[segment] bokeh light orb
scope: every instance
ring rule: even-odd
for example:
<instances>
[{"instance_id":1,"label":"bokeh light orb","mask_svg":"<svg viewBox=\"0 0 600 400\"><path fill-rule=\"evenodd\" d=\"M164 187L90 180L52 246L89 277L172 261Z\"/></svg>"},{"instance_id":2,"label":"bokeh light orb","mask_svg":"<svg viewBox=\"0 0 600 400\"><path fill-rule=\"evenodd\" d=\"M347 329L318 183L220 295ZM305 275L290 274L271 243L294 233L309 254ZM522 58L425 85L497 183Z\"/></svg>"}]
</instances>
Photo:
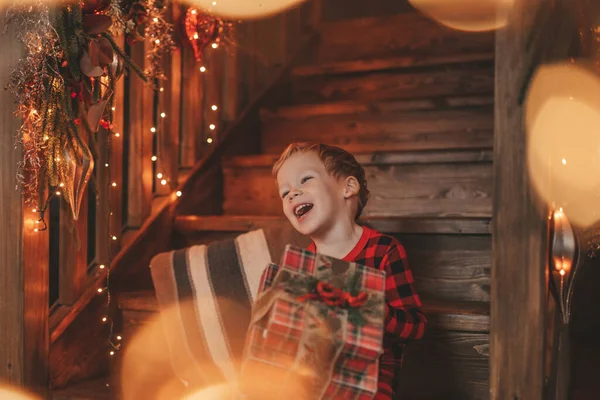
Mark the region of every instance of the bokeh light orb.
<instances>
[{"instance_id":1,"label":"bokeh light orb","mask_svg":"<svg viewBox=\"0 0 600 400\"><path fill-rule=\"evenodd\" d=\"M472 32L480 32L496 30L506 25L510 11L514 5L514 0L409 0L410 4L419 11L428 17L447 27L458 30Z\"/></svg>"},{"instance_id":2,"label":"bokeh light orb","mask_svg":"<svg viewBox=\"0 0 600 400\"><path fill-rule=\"evenodd\" d=\"M527 159L529 174L533 187L546 204L554 208L562 208L568 219L576 226L587 227L600 220L599 196L600 192L600 77L594 70L592 65L583 61L572 62L567 61L542 66L536 71L528 91L526 102L525 122L527 135Z\"/></svg>"},{"instance_id":3,"label":"bokeh light orb","mask_svg":"<svg viewBox=\"0 0 600 400\"><path fill-rule=\"evenodd\" d=\"M249 19L255 19L268 17L299 5L306 0L187 0L184 2L193 6L207 11L212 14L226 18Z\"/></svg>"},{"instance_id":4,"label":"bokeh light orb","mask_svg":"<svg viewBox=\"0 0 600 400\"><path fill-rule=\"evenodd\" d=\"M5 400L37 400L40 398L25 392L18 388L6 385L2 385L0 388L0 399Z\"/></svg>"}]
</instances>

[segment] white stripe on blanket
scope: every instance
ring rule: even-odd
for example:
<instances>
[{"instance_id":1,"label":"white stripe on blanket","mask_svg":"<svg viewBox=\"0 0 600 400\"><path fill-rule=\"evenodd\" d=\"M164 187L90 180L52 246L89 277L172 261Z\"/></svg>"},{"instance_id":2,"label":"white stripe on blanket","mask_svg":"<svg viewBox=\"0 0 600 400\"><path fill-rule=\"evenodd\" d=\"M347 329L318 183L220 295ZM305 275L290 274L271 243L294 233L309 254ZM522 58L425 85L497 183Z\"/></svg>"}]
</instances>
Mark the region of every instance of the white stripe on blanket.
<instances>
[{"instance_id":1,"label":"white stripe on blanket","mask_svg":"<svg viewBox=\"0 0 600 400\"><path fill-rule=\"evenodd\" d=\"M237 237L235 241L243 275L253 303L258 292L261 277L267 265L271 262L271 258L266 237L263 230L261 229L243 234Z\"/></svg>"},{"instance_id":2,"label":"white stripe on blanket","mask_svg":"<svg viewBox=\"0 0 600 400\"><path fill-rule=\"evenodd\" d=\"M230 351L225 336L225 332L219 317L220 315L217 305L209 274L207 262L207 247L204 245L190 247L188 253L188 265L192 279L192 283L195 293L196 308L201 325L199 329L204 332L207 347L210 352L214 362L220 369L227 380L232 381L237 379L237 372L232 360Z\"/></svg>"}]
</instances>

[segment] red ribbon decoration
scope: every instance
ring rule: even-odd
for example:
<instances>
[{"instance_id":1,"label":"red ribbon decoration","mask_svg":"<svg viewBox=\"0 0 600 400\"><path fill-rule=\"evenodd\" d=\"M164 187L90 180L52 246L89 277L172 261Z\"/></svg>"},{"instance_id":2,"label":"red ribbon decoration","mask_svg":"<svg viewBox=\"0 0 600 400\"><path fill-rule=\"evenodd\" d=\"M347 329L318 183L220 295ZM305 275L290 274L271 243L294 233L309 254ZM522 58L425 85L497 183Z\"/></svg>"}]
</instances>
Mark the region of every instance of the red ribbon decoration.
<instances>
[{"instance_id":1,"label":"red ribbon decoration","mask_svg":"<svg viewBox=\"0 0 600 400\"><path fill-rule=\"evenodd\" d=\"M321 281L317 283L316 289L316 293L309 293L297 298L298 301L303 302L307 300L320 300L330 306L345 307L355 308L362 307L365 303L368 297L367 292L361 292L357 295L353 296L349 293L333 286L333 285Z\"/></svg>"}]
</instances>

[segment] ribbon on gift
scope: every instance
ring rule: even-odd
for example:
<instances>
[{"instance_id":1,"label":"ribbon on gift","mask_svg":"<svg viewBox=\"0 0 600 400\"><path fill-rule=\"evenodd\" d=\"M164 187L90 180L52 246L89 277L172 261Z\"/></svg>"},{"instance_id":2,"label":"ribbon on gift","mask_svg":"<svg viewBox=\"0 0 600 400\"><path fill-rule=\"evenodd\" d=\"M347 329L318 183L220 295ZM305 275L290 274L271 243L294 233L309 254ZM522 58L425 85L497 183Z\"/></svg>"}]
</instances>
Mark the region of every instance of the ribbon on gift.
<instances>
[{"instance_id":1,"label":"ribbon on gift","mask_svg":"<svg viewBox=\"0 0 600 400\"><path fill-rule=\"evenodd\" d=\"M368 298L368 294L365 292L360 292L355 296L350 293L323 281L318 281L316 285L315 292L305 294L297 298L298 301L304 302L308 300L319 300L330 306L345 308L358 308L363 306Z\"/></svg>"}]
</instances>

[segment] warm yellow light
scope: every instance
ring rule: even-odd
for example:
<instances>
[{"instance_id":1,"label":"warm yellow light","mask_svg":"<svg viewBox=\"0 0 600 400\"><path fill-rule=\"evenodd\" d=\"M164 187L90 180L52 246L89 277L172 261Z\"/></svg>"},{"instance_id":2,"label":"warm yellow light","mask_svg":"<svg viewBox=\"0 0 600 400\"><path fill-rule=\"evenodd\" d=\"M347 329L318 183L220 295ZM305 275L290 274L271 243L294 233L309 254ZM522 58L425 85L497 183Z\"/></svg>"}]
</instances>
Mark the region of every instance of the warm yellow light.
<instances>
[{"instance_id":1,"label":"warm yellow light","mask_svg":"<svg viewBox=\"0 0 600 400\"><path fill-rule=\"evenodd\" d=\"M112 357L113 356L115 355L115 352L111 350L109 353Z\"/></svg>"},{"instance_id":2,"label":"warm yellow light","mask_svg":"<svg viewBox=\"0 0 600 400\"><path fill-rule=\"evenodd\" d=\"M194 39L198 39L199 37L198 33L194 33L193 36Z\"/></svg>"},{"instance_id":3,"label":"warm yellow light","mask_svg":"<svg viewBox=\"0 0 600 400\"><path fill-rule=\"evenodd\" d=\"M120 137L120 133L115 133L115 137Z\"/></svg>"},{"instance_id":4,"label":"warm yellow light","mask_svg":"<svg viewBox=\"0 0 600 400\"><path fill-rule=\"evenodd\" d=\"M197 10L194 9L190 12L194 15L197 13Z\"/></svg>"},{"instance_id":5,"label":"warm yellow light","mask_svg":"<svg viewBox=\"0 0 600 400\"><path fill-rule=\"evenodd\" d=\"M525 123L528 137L527 144L527 162L531 182L536 192L547 205L561 207L573 225L587 227L600 220L600 209L597 205L600 191L600 104L600 78L589 63L579 62L565 62L541 66L535 73L526 98Z\"/></svg>"},{"instance_id":6,"label":"warm yellow light","mask_svg":"<svg viewBox=\"0 0 600 400\"><path fill-rule=\"evenodd\" d=\"M108 318L107 320L107 317L103 317L102 320L102 322L107 322Z\"/></svg>"},{"instance_id":7,"label":"warm yellow light","mask_svg":"<svg viewBox=\"0 0 600 400\"><path fill-rule=\"evenodd\" d=\"M117 185L116 181L115 183L114 181L112 184L113 187L116 187Z\"/></svg>"},{"instance_id":8,"label":"warm yellow light","mask_svg":"<svg viewBox=\"0 0 600 400\"><path fill-rule=\"evenodd\" d=\"M162 118L165 118L166 117L166 113L162 112L161 115Z\"/></svg>"},{"instance_id":9,"label":"warm yellow light","mask_svg":"<svg viewBox=\"0 0 600 400\"><path fill-rule=\"evenodd\" d=\"M218 2L214 0L189 0L190 3L202 9L210 9L211 14L229 18L251 19L267 17L284 11L291 8L299 5L306 0L230 0ZM195 13L193 9L192 13Z\"/></svg>"},{"instance_id":10,"label":"warm yellow light","mask_svg":"<svg viewBox=\"0 0 600 400\"><path fill-rule=\"evenodd\" d=\"M212 105L211 108L213 111L217 111L218 109L219 108L215 105Z\"/></svg>"},{"instance_id":11,"label":"warm yellow light","mask_svg":"<svg viewBox=\"0 0 600 400\"><path fill-rule=\"evenodd\" d=\"M156 39L155 42L156 44L160 44L160 40L158 39Z\"/></svg>"},{"instance_id":12,"label":"warm yellow light","mask_svg":"<svg viewBox=\"0 0 600 400\"><path fill-rule=\"evenodd\" d=\"M514 4L514 0L456 0L452 1L444 0L409 0L410 4L426 16L450 28L465 31L477 32L490 31L503 27L507 24L509 14Z\"/></svg>"},{"instance_id":13,"label":"warm yellow light","mask_svg":"<svg viewBox=\"0 0 600 400\"><path fill-rule=\"evenodd\" d=\"M116 339L120 341L121 339L122 341L122 338L119 334L118 336L117 334Z\"/></svg>"},{"instance_id":14,"label":"warm yellow light","mask_svg":"<svg viewBox=\"0 0 600 400\"><path fill-rule=\"evenodd\" d=\"M162 173L158 173L157 176L158 179L160 179L164 176L163 175Z\"/></svg>"},{"instance_id":15,"label":"warm yellow light","mask_svg":"<svg viewBox=\"0 0 600 400\"><path fill-rule=\"evenodd\" d=\"M105 163L105 167L109 167L109 164L107 163Z\"/></svg>"},{"instance_id":16,"label":"warm yellow light","mask_svg":"<svg viewBox=\"0 0 600 400\"><path fill-rule=\"evenodd\" d=\"M164 91L164 87L161 87L160 90L160 92L163 92Z\"/></svg>"},{"instance_id":17,"label":"warm yellow light","mask_svg":"<svg viewBox=\"0 0 600 400\"><path fill-rule=\"evenodd\" d=\"M213 142L213 139L209 137L209 138L206 139L207 143L209 143L209 144Z\"/></svg>"},{"instance_id":18,"label":"warm yellow light","mask_svg":"<svg viewBox=\"0 0 600 400\"><path fill-rule=\"evenodd\" d=\"M104 264L100 264L102 265L99 265L99 269L105 269L105 265Z\"/></svg>"},{"instance_id":19,"label":"warm yellow light","mask_svg":"<svg viewBox=\"0 0 600 400\"><path fill-rule=\"evenodd\" d=\"M202 66L199 68L200 72L205 72L206 70L207 69L203 66Z\"/></svg>"},{"instance_id":20,"label":"warm yellow light","mask_svg":"<svg viewBox=\"0 0 600 400\"><path fill-rule=\"evenodd\" d=\"M157 156L152 156L151 159L153 162L157 161Z\"/></svg>"},{"instance_id":21,"label":"warm yellow light","mask_svg":"<svg viewBox=\"0 0 600 400\"><path fill-rule=\"evenodd\" d=\"M566 270L562 269L559 271L560 275L564 276L566 272L564 271Z\"/></svg>"},{"instance_id":22,"label":"warm yellow light","mask_svg":"<svg viewBox=\"0 0 600 400\"><path fill-rule=\"evenodd\" d=\"M157 132L156 131L156 128L155 127L151 127L150 131L153 133Z\"/></svg>"},{"instance_id":23,"label":"warm yellow light","mask_svg":"<svg viewBox=\"0 0 600 400\"><path fill-rule=\"evenodd\" d=\"M98 293L102 293L103 291L103 289L102 288L98 288L97 291Z\"/></svg>"},{"instance_id":24,"label":"warm yellow light","mask_svg":"<svg viewBox=\"0 0 600 400\"><path fill-rule=\"evenodd\" d=\"M157 23L158 21L159 23L159 20L156 16L154 19L153 17L153 22Z\"/></svg>"},{"instance_id":25,"label":"warm yellow light","mask_svg":"<svg viewBox=\"0 0 600 400\"><path fill-rule=\"evenodd\" d=\"M215 124L210 124L209 126L210 130L215 130L216 127Z\"/></svg>"},{"instance_id":26,"label":"warm yellow light","mask_svg":"<svg viewBox=\"0 0 600 400\"><path fill-rule=\"evenodd\" d=\"M32 212L35 213L38 211L34 208L33 210L32 208Z\"/></svg>"},{"instance_id":27,"label":"warm yellow light","mask_svg":"<svg viewBox=\"0 0 600 400\"><path fill-rule=\"evenodd\" d=\"M166 179L162 179L161 181L161 185L163 185L163 186L167 184L167 180Z\"/></svg>"},{"instance_id":28,"label":"warm yellow light","mask_svg":"<svg viewBox=\"0 0 600 400\"><path fill-rule=\"evenodd\" d=\"M182 192L181 191L177 191L176 194L177 197L181 197L182 196Z\"/></svg>"},{"instance_id":29,"label":"warm yellow light","mask_svg":"<svg viewBox=\"0 0 600 400\"><path fill-rule=\"evenodd\" d=\"M117 240L117 236L112 236L112 240L115 241Z\"/></svg>"},{"instance_id":30,"label":"warm yellow light","mask_svg":"<svg viewBox=\"0 0 600 400\"><path fill-rule=\"evenodd\" d=\"M5 400L32 400L39 399L39 397L33 395L21 390L21 388L17 387L8 386L7 384L3 384L0 388L0 399Z\"/></svg>"},{"instance_id":31,"label":"warm yellow light","mask_svg":"<svg viewBox=\"0 0 600 400\"><path fill-rule=\"evenodd\" d=\"M62 189L65 185L62 181L59 185Z\"/></svg>"},{"instance_id":32,"label":"warm yellow light","mask_svg":"<svg viewBox=\"0 0 600 400\"><path fill-rule=\"evenodd\" d=\"M212 43L211 47L214 49L218 48L218 44L216 43Z\"/></svg>"},{"instance_id":33,"label":"warm yellow light","mask_svg":"<svg viewBox=\"0 0 600 400\"><path fill-rule=\"evenodd\" d=\"M58 197L59 195L60 197L61 193L60 191L56 191L55 193Z\"/></svg>"},{"instance_id":34,"label":"warm yellow light","mask_svg":"<svg viewBox=\"0 0 600 400\"><path fill-rule=\"evenodd\" d=\"M116 110L116 107L112 107L111 110L114 111Z\"/></svg>"}]
</instances>

